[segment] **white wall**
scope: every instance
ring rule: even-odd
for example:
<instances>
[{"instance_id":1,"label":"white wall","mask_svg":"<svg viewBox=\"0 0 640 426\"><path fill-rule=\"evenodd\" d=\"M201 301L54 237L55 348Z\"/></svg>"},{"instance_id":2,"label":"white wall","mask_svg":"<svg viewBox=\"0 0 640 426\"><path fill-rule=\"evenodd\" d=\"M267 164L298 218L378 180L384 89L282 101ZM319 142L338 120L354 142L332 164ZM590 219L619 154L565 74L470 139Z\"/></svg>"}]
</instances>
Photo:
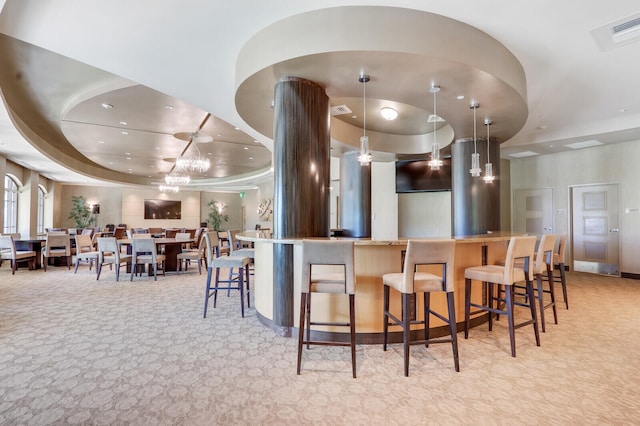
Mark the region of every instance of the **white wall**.
<instances>
[{"instance_id":1,"label":"white wall","mask_svg":"<svg viewBox=\"0 0 640 426\"><path fill-rule=\"evenodd\" d=\"M395 191L395 162L371 162L371 233L372 239L379 240L396 240L398 237L398 197Z\"/></svg>"},{"instance_id":2,"label":"white wall","mask_svg":"<svg viewBox=\"0 0 640 426\"><path fill-rule=\"evenodd\" d=\"M398 233L400 238L450 237L452 233L451 210L451 191L442 191L440 192L422 192L398 194L398 217L399 229Z\"/></svg>"},{"instance_id":3,"label":"white wall","mask_svg":"<svg viewBox=\"0 0 640 426\"><path fill-rule=\"evenodd\" d=\"M568 152L511 160L511 190L524 189L553 188L554 228L557 234L569 231L569 215L570 211L569 190L570 185L618 183L620 191L620 240L621 254L620 271L624 273L640 274L640 212L625 213L625 208L640 209L640 169L638 160L640 159L640 141L589 148Z\"/></svg>"}]
</instances>

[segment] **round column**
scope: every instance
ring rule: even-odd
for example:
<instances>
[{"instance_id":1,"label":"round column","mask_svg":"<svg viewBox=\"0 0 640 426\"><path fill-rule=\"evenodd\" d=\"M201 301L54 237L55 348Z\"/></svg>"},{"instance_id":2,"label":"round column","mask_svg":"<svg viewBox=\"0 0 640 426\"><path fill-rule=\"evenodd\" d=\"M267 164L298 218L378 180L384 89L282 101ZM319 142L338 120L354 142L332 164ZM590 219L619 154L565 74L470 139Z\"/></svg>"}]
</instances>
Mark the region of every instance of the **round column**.
<instances>
[{"instance_id":1,"label":"round column","mask_svg":"<svg viewBox=\"0 0 640 426\"><path fill-rule=\"evenodd\" d=\"M371 164L362 167L358 161L359 151L352 151L344 154L341 159L340 186L340 222L344 236L361 238L371 236Z\"/></svg>"},{"instance_id":2,"label":"round column","mask_svg":"<svg viewBox=\"0 0 640 426\"><path fill-rule=\"evenodd\" d=\"M330 123L329 99L322 87L315 83L301 78L291 77L279 81L275 87L274 112L274 239L329 236L330 226ZM274 321L282 330L282 334L288 334L293 323L293 246L289 244L276 244L274 248Z\"/></svg>"},{"instance_id":3,"label":"round column","mask_svg":"<svg viewBox=\"0 0 640 426\"><path fill-rule=\"evenodd\" d=\"M471 167L471 156L474 151L473 138L464 138L456 141L452 146L452 208L453 236L484 234L490 231L500 230L500 144L495 140L491 140L489 152L495 178L493 182L486 182L483 178L487 161L487 140L477 140L477 150L480 155L481 177L472 177L469 171Z\"/></svg>"}]
</instances>

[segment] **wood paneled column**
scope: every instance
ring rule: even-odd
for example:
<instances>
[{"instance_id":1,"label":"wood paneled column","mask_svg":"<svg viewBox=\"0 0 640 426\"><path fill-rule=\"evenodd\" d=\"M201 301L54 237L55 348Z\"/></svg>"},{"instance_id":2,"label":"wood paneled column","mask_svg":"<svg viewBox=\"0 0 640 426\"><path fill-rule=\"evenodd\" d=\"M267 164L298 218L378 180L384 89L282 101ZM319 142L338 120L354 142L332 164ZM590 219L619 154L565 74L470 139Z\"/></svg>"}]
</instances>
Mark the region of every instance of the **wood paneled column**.
<instances>
[{"instance_id":1,"label":"wood paneled column","mask_svg":"<svg viewBox=\"0 0 640 426\"><path fill-rule=\"evenodd\" d=\"M329 99L322 87L315 83L301 78L290 77L280 81L275 87L274 114L274 239L330 236L330 120ZM293 324L293 300L294 294L293 261L293 246L289 244L281 244L275 243L273 256L274 265L274 323L281 328L283 334L288 334Z\"/></svg>"}]
</instances>

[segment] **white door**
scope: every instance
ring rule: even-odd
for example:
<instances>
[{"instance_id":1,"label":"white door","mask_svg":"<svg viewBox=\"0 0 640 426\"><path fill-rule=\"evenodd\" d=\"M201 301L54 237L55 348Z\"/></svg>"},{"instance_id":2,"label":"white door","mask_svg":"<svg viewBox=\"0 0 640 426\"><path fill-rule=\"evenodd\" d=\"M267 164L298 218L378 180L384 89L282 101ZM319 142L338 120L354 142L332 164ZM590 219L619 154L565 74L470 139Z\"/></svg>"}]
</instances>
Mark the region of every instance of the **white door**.
<instances>
[{"instance_id":1,"label":"white door","mask_svg":"<svg viewBox=\"0 0 640 426\"><path fill-rule=\"evenodd\" d=\"M619 275L619 249L618 184L613 184L602 185L584 186L572 188L572 232L573 266L574 270L585 272L613 275Z\"/></svg>"},{"instance_id":2,"label":"white door","mask_svg":"<svg viewBox=\"0 0 640 426\"><path fill-rule=\"evenodd\" d=\"M521 189L515 190L514 199L514 231L535 235L548 234L553 233L553 195L551 187L541 189Z\"/></svg>"}]
</instances>

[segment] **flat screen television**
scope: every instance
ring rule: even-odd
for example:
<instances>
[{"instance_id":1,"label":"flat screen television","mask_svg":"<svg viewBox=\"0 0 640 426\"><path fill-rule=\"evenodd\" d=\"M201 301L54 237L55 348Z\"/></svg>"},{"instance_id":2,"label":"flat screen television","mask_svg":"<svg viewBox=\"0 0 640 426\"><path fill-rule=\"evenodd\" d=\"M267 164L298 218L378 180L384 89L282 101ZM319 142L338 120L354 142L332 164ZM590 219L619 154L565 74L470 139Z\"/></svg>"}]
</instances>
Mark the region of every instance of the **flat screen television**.
<instances>
[{"instance_id":1,"label":"flat screen television","mask_svg":"<svg viewBox=\"0 0 640 426\"><path fill-rule=\"evenodd\" d=\"M439 170L432 170L428 167L427 160L402 160L396 161L396 193L426 192L431 191L450 191L452 188L451 165L451 158L442 158L443 164Z\"/></svg>"},{"instance_id":2,"label":"flat screen television","mask_svg":"<svg viewBox=\"0 0 640 426\"><path fill-rule=\"evenodd\" d=\"M144 200L144 219L181 219L181 201L176 200L147 199L149 200Z\"/></svg>"}]
</instances>

